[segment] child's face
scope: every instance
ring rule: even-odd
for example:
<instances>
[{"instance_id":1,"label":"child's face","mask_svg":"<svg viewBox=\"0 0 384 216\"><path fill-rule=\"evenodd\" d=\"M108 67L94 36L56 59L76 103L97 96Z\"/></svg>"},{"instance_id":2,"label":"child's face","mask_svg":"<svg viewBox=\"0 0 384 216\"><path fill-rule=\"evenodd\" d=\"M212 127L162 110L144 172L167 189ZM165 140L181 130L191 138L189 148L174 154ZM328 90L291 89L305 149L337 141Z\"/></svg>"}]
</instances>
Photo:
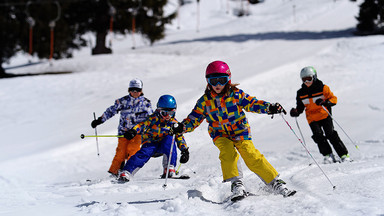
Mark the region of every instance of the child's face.
<instances>
[{"instance_id":1,"label":"child's face","mask_svg":"<svg viewBox=\"0 0 384 216\"><path fill-rule=\"evenodd\" d=\"M212 86L212 87L215 92L215 93L220 94L223 90L225 86L226 85L215 85L217 86Z\"/></svg>"},{"instance_id":2,"label":"child's face","mask_svg":"<svg viewBox=\"0 0 384 216\"><path fill-rule=\"evenodd\" d=\"M163 120L168 121L172 118L173 115L174 117L176 109L161 109L163 110L159 110L161 116Z\"/></svg>"},{"instance_id":3,"label":"child's face","mask_svg":"<svg viewBox=\"0 0 384 216\"><path fill-rule=\"evenodd\" d=\"M314 80L313 76L309 76L307 77L303 77L302 80L304 84L308 87L309 87L313 84L313 80Z\"/></svg>"},{"instance_id":4,"label":"child's face","mask_svg":"<svg viewBox=\"0 0 384 216\"><path fill-rule=\"evenodd\" d=\"M171 119L171 116L167 115L169 116L162 116L163 120L168 121Z\"/></svg>"},{"instance_id":5,"label":"child's face","mask_svg":"<svg viewBox=\"0 0 384 216\"><path fill-rule=\"evenodd\" d=\"M313 79L312 81L307 81L303 83L308 87L310 87L313 83Z\"/></svg>"}]
</instances>

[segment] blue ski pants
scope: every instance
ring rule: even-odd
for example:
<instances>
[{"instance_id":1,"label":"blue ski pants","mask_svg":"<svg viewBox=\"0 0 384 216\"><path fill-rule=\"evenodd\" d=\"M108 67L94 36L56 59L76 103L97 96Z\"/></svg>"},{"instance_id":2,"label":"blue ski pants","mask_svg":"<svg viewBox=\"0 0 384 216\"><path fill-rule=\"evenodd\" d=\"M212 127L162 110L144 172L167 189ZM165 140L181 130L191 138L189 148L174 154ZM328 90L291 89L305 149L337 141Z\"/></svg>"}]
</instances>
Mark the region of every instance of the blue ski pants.
<instances>
[{"instance_id":1,"label":"blue ski pants","mask_svg":"<svg viewBox=\"0 0 384 216\"><path fill-rule=\"evenodd\" d=\"M142 145L139 151L138 151L132 156L130 158L126 163L123 169L128 171L133 175L141 168L145 165L152 156L159 155L159 154L164 155L167 162L168 162L171 146L174 146L173 147L172 155L170 165L172 165L176 167L177 156L176 143L172 145L172 136L168 135L158 142L149 142ZM167 164L164 165L167 166Z\"/></svg>"}]
</instances>

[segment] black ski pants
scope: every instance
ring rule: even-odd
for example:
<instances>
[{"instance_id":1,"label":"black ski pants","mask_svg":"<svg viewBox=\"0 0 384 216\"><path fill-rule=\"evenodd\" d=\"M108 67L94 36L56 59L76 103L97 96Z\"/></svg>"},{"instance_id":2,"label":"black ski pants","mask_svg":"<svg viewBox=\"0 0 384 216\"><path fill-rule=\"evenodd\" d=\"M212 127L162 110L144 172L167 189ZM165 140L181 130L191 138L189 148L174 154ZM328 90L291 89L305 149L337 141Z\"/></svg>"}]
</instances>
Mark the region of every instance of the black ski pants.
<instances>
[{"instance_id":1,"label":"black ski pants","mask_svg":"<svg viewBox=\"0 0 384 216\"><path fill-rule=\"evenodd\" d=\"M327 118L319 121L314 121L309 124L313 134L312 138L318 146L320 153L324 156L329 154L332 153L332 149L330 145L327 140L328 139L332 145L334 149L339 156L340 157L343 155L348 154L348 151L344 144L341 140L338 134L334 129L332 119L329 115Z\"/></svg>"}]
</instances>

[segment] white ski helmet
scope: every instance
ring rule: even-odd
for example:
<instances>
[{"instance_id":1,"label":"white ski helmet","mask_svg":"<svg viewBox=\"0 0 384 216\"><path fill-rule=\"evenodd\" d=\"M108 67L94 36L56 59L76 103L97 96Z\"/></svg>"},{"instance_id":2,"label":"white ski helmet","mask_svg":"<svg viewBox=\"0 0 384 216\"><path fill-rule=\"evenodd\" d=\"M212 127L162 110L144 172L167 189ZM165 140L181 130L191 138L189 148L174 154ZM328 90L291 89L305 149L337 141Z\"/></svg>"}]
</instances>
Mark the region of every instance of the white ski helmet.
<instances>
[{"instance_id":1,"label":"white ski helmet","mask_svg":"<svg viewBox=\"0 0 384 216\"><path fill-rule=\"evenodd\" d=\"M143 87L143 83L140 79L136 78L132 80L131 80L129 84L129 88L135 88L142 89Z\"/></svg>"},{"instance_id":2,"label":"white ski helmet","mask_svg":"<svg viewBox=\"0 0 384 216\"><path fill-rule=\"evenodd\" d=\"M300 77L301 79L305 77L313 77L315 81L316 77L317 79L317 74L316 69L312 66L309 66L305 67L301 70L300 75Z\"/></svg>"}]
</instances>

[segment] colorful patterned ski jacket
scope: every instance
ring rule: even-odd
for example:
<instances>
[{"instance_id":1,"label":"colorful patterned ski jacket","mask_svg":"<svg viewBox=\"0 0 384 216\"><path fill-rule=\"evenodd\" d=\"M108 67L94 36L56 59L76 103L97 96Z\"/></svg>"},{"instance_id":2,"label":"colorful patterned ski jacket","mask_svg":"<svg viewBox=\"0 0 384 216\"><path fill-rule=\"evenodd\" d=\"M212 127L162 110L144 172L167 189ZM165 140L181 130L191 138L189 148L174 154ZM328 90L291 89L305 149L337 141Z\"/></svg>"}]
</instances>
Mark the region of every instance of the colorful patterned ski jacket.
<instances>
[{"instance_id":1,"label":"colorful patterned ski jacket","mask_svg":"<svg viewBox=\"0 0 384 216\"><path fill-rule=\"evenodd\" d=\"M137 124L145 120L149 115L153 113L153 112L150 100L149 100L143 96L139 96L137 99L129 95L128 95L116 100L114 105L106 109L102 116L102 122L104 122L112 117L120 111L120 120L118 128L118 135L123 135L127 131Z\"/></svg>"},{"instance_id":2,"label":"colorful patterned ski jacket","mask_svg":"<svg viewBox=\"0 0 384 216\"><path fill-rule=\"evenodd\" d=\"M240 89L231 90L231 89L227 95L218 95L212 91L208 94L204 94L197 102L193 110L182 123L186 126L186 132L190 132L200 125L205 118L208 124L209 124L208 131L211 137L214 141L220 137L225 137L234 140L251 140L250 127L245 114L243 110L256 113L267 113L267 107L271 104L265 101L256 99L256 97L252 97L245 93Z\"/></svg>"},{"instance_id":3,"label":"colorful patterned ski jacket","mask_svg":"<svg viewBox=\"0 0 384 216\"><path fill-rule=\"evenodd\" d=\"M139 134L142 136L142 144L153 142L158 142L162 140L165 136L169 135L170 130L172 125L179 122L174 118L172 118L168 121L163 120L160 116L159 112L157 110L152 114L144 121L140 123L133 127L137 132ZM183 150L187 148L187 145L183 136L179 134L175 136L175 140L179 149Z\"/></svg>"},{"instance_id":4,"label":"colorful patterned ski jacket","mask_svg":"<svg viewBox=\"0 0 384 216\"><path fill-rule=\"evenodd\" d=\"M319 99L328 100L332 106L337 103L337 97L331 92L330 88L326 85L320 80L316 79L310 87L308 87L304 84L302 84L302 88L297 91L296 101L297 105L296 110L297 108L298 113L302 113L305 109L306 116L308 123L315 121L319 121L328 117L328 113L321 107L323 106L316 105L315 101ZM326 107L330 113L331 112L330 107Z\"/></svg>"}]
</instances>

